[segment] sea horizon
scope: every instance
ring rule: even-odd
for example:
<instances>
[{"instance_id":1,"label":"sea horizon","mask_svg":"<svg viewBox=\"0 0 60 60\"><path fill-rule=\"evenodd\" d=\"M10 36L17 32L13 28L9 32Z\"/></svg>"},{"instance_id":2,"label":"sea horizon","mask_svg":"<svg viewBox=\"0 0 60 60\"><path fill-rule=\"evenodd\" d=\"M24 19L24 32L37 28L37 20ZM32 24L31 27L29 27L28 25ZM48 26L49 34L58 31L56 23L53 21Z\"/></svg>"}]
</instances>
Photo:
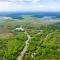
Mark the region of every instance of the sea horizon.
<instances>
[{"instance_id":1,"label":"sea horizon","mask_svg":"<svg viewBox=\"0 0 60 60\"><path fill-rule=\"evenodd\" d=\"M60 12L0 12L0 17L10 17L14 19L18 19L22 16L20 15L31 15L32 17L36 17L40 18L47 17L60 18Z\"/></svg>"}]
</instances>

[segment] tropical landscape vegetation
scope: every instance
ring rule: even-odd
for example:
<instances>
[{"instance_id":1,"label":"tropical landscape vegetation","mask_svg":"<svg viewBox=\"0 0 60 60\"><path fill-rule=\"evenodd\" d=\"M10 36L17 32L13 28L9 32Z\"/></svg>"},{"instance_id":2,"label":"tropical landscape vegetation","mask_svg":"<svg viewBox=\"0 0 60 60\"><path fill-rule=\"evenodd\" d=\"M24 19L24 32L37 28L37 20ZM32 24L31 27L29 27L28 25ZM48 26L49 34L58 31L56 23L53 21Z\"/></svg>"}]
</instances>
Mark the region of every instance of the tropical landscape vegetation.
<instances>
[{"instance_id":1,"label":"tropical landscape vegetation","mask_svg":"<svg viewBox=\"0 0 60 60\"><path fill-rule=\"evenodd\" d=\"M60 23L59 19L55 19L51 18L52 19L48 18L40 18L28 16L22 16L22 19L17 19L19 20L13 19L3 19L1 20L0 18L0 60L60 60ZM23 32L22 30L23 28Z\"/></svg>"}]
</instances>

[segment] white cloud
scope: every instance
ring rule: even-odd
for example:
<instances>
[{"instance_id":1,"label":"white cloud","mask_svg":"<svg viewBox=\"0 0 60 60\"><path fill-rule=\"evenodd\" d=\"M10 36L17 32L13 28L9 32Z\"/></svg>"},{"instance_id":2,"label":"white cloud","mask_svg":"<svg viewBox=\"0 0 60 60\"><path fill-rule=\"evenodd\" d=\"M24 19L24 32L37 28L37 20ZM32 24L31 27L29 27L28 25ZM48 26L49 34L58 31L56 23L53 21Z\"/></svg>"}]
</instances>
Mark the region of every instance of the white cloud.
<instances>
[{"instance_id":1,"label":"white cloud","mask_svg":"<svg viewBox=\"0 0 60 60\"><path fill-rule=\"evenodd\" d=\"M0 11L60 11L60 4L56 2L54 2L51 0L53 2L49 3L51 2L46 3L48 2L44 2L49 0L14 0L6 1L8 0L4 1L0 1ZM41 1L41 2L40 3L40 1Z\"/></svg>"},{"instance_id":2,"label":"white cloud","mask_svg":"<svg viewBox=\"0 0 60 60\"><path fill-rule=\"evenodd\" d=\"M0 2L0 11L3 11L11 9L10 8L10 2Z\"/></svg>"}]
</instances>

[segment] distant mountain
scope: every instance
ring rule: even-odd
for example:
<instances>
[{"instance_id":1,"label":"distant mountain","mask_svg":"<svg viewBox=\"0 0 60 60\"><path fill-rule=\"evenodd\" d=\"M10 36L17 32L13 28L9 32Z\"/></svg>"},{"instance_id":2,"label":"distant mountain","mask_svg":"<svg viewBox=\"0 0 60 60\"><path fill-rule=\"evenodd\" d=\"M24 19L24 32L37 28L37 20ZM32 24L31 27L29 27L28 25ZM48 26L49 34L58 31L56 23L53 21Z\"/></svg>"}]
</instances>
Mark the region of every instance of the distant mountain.
<instances>
[{"instance_id":1,"label":"distant mountain","mask_svg":"<svg viewBox=\"0 0 60 60\"><path fill-rule=\"evenodd\" d=\"M0 12L0 17L10 17L16 19L21 19L21 15L31 15L32 17L36 17L40 18L47 17L60 18L60 12L30 12L26 13L25 11L25 13L17 12Z\"/></svg>"}]
</instances>

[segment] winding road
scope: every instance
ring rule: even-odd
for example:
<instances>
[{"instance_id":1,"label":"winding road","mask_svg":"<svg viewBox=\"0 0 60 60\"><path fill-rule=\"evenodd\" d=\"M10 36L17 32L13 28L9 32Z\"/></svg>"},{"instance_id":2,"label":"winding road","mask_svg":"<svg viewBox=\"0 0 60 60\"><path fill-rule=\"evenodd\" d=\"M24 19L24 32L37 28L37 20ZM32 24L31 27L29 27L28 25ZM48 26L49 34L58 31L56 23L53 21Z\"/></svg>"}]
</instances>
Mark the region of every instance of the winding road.
<instances>
[{"instance_id":1,"label":"winding road","mask_svg":"<svg viewBox=\"0 0 60 60\"><path fill-rule=\"evenodd\" d=\"M22 60L23 57L27 50L29 43L29 42L31 39L30 35L25 31L24 33L26 34L28 38L25 43L25 46L20 54L17 58L16 60Z\"/></svg>"}]
</instances>

